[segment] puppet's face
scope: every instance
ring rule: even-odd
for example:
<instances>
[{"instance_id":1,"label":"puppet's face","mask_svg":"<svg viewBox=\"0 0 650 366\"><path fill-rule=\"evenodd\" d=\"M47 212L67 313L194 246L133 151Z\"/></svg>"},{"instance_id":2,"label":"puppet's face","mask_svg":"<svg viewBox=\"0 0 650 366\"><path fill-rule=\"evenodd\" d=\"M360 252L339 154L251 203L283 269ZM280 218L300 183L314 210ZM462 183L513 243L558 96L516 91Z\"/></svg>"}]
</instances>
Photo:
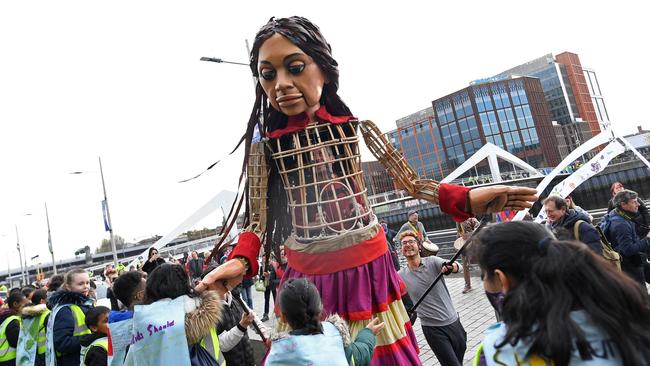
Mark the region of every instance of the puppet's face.
<instances>
[{"instance_id":1,"label":"puppet's face","mask_svg":"<svg viewBox=\"0 0 650 366\"><path fill-rule=\"evenodd\" d=\"M260 82L273 108L288 116L293 116L305 112L311 117L316 110L320 107L319 103L326 78L320 68L313 59L282 35L276 33L263 43L259 51L258 69L260 77Z\"/></svg>"}]
</instances>

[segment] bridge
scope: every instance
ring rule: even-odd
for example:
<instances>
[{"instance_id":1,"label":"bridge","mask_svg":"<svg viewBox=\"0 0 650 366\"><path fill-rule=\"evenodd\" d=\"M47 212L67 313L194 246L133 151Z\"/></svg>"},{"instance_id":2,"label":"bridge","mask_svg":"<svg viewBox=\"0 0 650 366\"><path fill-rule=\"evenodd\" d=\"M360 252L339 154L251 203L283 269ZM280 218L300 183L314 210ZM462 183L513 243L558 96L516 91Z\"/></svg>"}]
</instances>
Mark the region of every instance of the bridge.
<instances>
[{"instance_id":1,"label":"bridge","mask_svg":"<svg viewBox=\"0 0 650 366\"><path fill-rule=\"evenodd\" d=\"M610 187L614 181L623 182L626 188L636 191L642 197L650 197L650 175L647 168L640 160L630 160L608 165L606 169L591 178L575 189L571 194L578 205L587 210L596 210L603 207L611 198ZM407 211L416 209L420 214L420 219L426 227L432 230L443 230L447 228L453 228L455 224L448 215L442 213L439 207L426 201L415 199L400 191L395 191L375 195L368 198L375 213L379 219L384 219L392 229L399 228L407 219ZM456 180L452 183L468 186L475 187L488 186L498 184L524 186L536 188L545 175L519 177L499 182L494 181L481 183L474 180ZM546 197L550 192L551 188L565 179L571 173L563 173L557 175L543 192L539 192L539 197ZM536 212L542 207L538 201L531 211Z\"/></svg>"},{"instance_id":2,"label":"bridge","mask_svg":"<svg viewBox=\"0 0 650 366\"><path fill-rule=\"evenodd\" d=\"M450 257L455 237L454 222L435 205L406 195L402 192L396 191L369 197L371 205L379 219L385 219L394 230L407 221L407 210L415 209L420 212L420 219L431 232L431 240L440 246L440 256ZM609 165L604 171L593 177L575 190L572 195L576 202L598 219L603 215L605 210L602 206L611 198L609 187L614 181L624 182L626 188L634 190L642 197L650 197L650 181L647 168L641 161L632 160ZM176 238L158 251L161 255L180 257L183 252L194 250L208 250L213 248L217 237L212 236L188 242L182 237ZM62 273L73 267L83 267L95 272L101 271L106 264L112 262L112 252L107 252L70 259L57 261L57 269ZM544 175L523 175L503 182L457 179L453 183L476 187L497 184L503 184L536 187ZM118 250L118 260L122 263L127 264L138 258L151 244L144 244ZM0 282L16 283L20 282L20 267L0 272ZM48 277L53 270L51 262L39 266ZM36 266L30 265L28 269L29 277L33 279L37 271ZM568 173L558 175L550 185L551 187L566 177ZM540 192L540 197L545 197L549 192ZM541 209L538 202L532 211Z\"/></svg>"},{"instance_id":3,"label":"bridge","mask_svg":"<svg viewBox=\"0 0 650 366\"><path fill-rule=\"evenodd\" d=\"M214 235L191 241L178 242L178 240L170 243L159 250L159 254L164 258L173 257L177 259L182 257L183 253L190 251L208 251L213 249L220 236ZM81 267L85 268L90 272L97 275L101 274L106 264L112 263L113 258L111 252L92 255L90 262L83 258L75 258L57 263L57 269L59 273L63 273L67 270L74 267ZM445 259L450 259L456 251L453 244L457 237L455 229L444 229L428 232L428 238L439 246L440 250L437 255ZM151 245L144 244L126 248L118 251L119 262L126 264L138 259L142 261L146 259L139 255ZM20 282L21 276L20 269L13 269L8 277L6 271L0 275L0 283L9 283L11 286L16 285ZM594 218L594 223L598 223L607 212L607 208L600 208L586 211ZM51 274L52 267L50 263L41 267L45 273ZM36 270L33 266L29 268L30 278L33 279L36 274ZM646 200L646 205L650 205L650 200ZM403 261L405 259L400 256Z\"/></svg>"},{"instance_id":4,"label":"bridge","mask_svg":"<svg viewBox=\"0 0 650 366\"><path fill-rule=\"evenodd\" d=\"M171 256L177 258L181 257L183 253L190 251L207 251L212 249L220 237L217 235L214 235L190 241L183 237L178 238L159 250L160 257L167 258ZM75 267L81 267L86 269L93 274L100 274L103 270L105 265L113 262L112 252L105 252L91 255L58 261L56 263L58 273L64 273L68 270ZM142 261L147 259L141 257L142 252L152 245L146 244L137 245L118 250L118 261L125 265L137 259ZM13 268L8 274L6 270L0 273L0 283L18 284L21 279L21 273L20 268ZM46 277L50 277L53 273L53 268L51 263L40 264L40 269L44 272ZM37 267L31 264L28 268L28 276L32 281L37 273Z\"/></svg>"}]
</instances>

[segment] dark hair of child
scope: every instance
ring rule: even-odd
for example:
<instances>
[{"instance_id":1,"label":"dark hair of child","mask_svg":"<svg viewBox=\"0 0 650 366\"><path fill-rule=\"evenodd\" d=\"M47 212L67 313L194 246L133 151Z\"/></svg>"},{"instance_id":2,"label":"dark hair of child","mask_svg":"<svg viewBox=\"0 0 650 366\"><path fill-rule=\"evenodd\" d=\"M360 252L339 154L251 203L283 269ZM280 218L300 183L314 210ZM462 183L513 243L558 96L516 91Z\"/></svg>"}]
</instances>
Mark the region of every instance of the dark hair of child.
<instances>
[{"instance_id":1,"label":"dark hair of child","mask_svg":"<svg viewBox=\"0 0 650 366\"><path fill-rule=\"evenodd\" d=\"M168 298L172 299L184 295L194 297L194 292L189 283L189 278L182 265L165 263L155 268L148 276L144 304L150 304L161 299Z\"/></svg>"},{"instance_id":2,"label":"dark hair of child","mask_svg":"<svg viewBox=\"0 0 650 366\"><path fill-rule=\"evenodd\" d=\"M60 274L59 274L52 277L51 278L48 283L48 291L53 292L51 291L56 291L61 287L64 282L64 275Z\"/></svg>"},{"instance_id":3,"label":"dark hair of child","mask_svg":"<svg viewBox=\"0 0 650 366\"><path fill-rule=\"evenodd\" d=\"M13 309L16 303L20 304L26 296L21 292L19 291L15 291L15 292L8 296L7 300L6 302L8 307Z\"/></svg>"},{"instance_id":4,"label":"dark hair of child","mask_svg":"<svg viewBox=\"0 0 650 366\"><path fill-rule=\"evenodd\" d=\"M85 323L88 328L92 326L97 327L98 325L99 319L102 314L107 314L111 311L108 307L102 306L97 306L92 308L86 313L85 318Z\"/></svg>"},{"instance_id":5,"label":"dark hair of child","mask_svg":"<svg viewBox=\"0 0 650 366\"><path fill-rule=\"evenodd\" d=\"M570 314L573 310L585 310L592 322L615 342L624 365L640 365L650 358L650 303L647 298L647 292L629 277L624 275L602 257L595 254L584 244L573 242L552 240L553 236L544 226L533 222L514 221L488 226L479 235L476 249L479 264L487 280L493 279L498 268L516 284L505 296L503 307L503 320L507 327L507 333L497 348L523 340L531 344L529 354L538 354L550 358L556 366L567 365L571 357L572 347L576 347L585 360L591 357L593 351L579 326L571 319Z\"/></svg>"},{"instance_id":6,"label":"dark hair of child","mask_svg":"<svg viewBox=\"0 0 650 366\"><path fill-rule=\"evenodd\" d=\"M319 334L323 333L322 327L320 321L322 310L322 305L320 295L315 285L306 279L302 278L298 279L289 279L285 281L279 296L279 303L282 315L293 331L301 331L307 334Z\"/></svg>"},{"instance_id":7,"label":"dark hair of child","mask_svg":"<svg viewBox=\"0 0 650 366\"><path fill-rule=\"evenodd\" d=\"M47 291L43 289L40 289L33 292L31 300L33 305L37 305L41 303L41 300L47 300Z\"/></svg>"},{"instance_id":8,"label":"dark hair of child","mask_svg":"<svg viewBox=\"0 0 650 366\"><path fill-rule=\"evenodd\" d=\"M143 277L142 272L138 271L127 271L120 275L113 283L112 289L115 297L127 307L130 308L136 295L136 291L141 282Z\"/></svg>"}]
</instances>

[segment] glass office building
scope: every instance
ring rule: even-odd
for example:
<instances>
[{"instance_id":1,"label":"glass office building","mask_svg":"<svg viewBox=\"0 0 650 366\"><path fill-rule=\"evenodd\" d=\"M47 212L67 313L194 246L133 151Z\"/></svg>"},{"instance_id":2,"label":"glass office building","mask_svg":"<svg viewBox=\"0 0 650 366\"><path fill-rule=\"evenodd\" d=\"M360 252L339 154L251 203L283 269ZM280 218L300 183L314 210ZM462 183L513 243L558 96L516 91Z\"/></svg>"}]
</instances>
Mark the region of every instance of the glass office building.
<instances>
[{"instance_id":1,"label":"glass office building","mask_svg":"<svg viewBox=\"0 0 650 366\"><path fill-rule=\"evenodd\" d=\"M596 74L593 70L583 68L578 55L570 52L564 52L558 55L548 54L512 68L490 78L490 80L500 80L518 76L527 76L536 77L540 79L552 121L556 121L561 125L583 121L588 123L592 137L600 132L600 124L609 121L607 112Z\"/></svg>"},{"instance_id":2,"label":"glass office building","mask_svg":"<svg viewBox=\"0 0 650 366\"><path fill-rule=\"evenodd\" d=\"M502 81L477 83L442 98L433 101L431 107L403 118L397 121L397 129L386 134L390 141L398 148L420 177L439 180L458 167L486 143L490 142L512 153L535 167L555 166L560 160L555 137L543 90L539 78L519 77ZM476 169L487 173L489 167L485 164ZM511 170L510 165L505 165L503 170Z\"/></svg>"},{"instance_id":3,"label":"glass office building","mask_svg":"<svg viewBox=\"0 0 650 366\"><path fill-rule=\"evenodd\" d=\"M387 134L388 138L397 149L401 151L405 158L421 178L435 179L440 180L448 170L447 158L447 154L443 146L439 127L432 108L430 107L403 118L397 121L398 129L391 131Z\"/></svg>"}]
</instances>

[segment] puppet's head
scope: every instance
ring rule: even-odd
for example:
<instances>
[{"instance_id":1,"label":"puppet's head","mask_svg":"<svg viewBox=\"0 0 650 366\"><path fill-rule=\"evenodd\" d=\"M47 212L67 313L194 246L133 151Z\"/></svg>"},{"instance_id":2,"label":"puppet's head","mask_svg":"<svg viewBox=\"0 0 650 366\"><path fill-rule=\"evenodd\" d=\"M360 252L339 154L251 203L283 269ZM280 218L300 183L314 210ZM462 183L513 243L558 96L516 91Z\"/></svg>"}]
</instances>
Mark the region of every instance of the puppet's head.
<instances>
[{"instance_id":1,"label":"puppet's head","mask_svg":"<svg viewBox=\"0 0 650 366\"><path fill-rule=\"evenodd\" d=\"M338 63L333 58L331 54L331 48L321 33L318 27L305 18L295 16L293 17L276 19L272 18L260 29L255 38L250 56L250 66L253 73L258 79L256 86L256 99L251 112L246 130L239 143L245 143L244 159L242 169L246 169L256 128L263 135L267 132L286 127L288 119L287 115L272 107L267 94L261 83L259 64L260 58L260 50L266 41L272 38L275 34L279 34L298 48L316 64L323 79L322 88L318 104L326 107L330 115L337 116L352 116L351 111L337 94L339 83ZM266 233L267 253L271 253L270 243L274 243L274 248L279 256L279 247L291 233L292 228L286 193L283 188L281 179L276 164L268 164L269 168L268 185L268 200L274 204L269 206L267 213ZM233 226L245 195L240 198L240 203L231 211L228 228ZM216 255L217 246L211 255ZM246 214L248 221L251 215ZM282 65L286 67L291 65Z\"/></svg>"},{"instance_id":2,"label":"puppet's head","mask_svg":"<svg viewBox=\"0 0 650 366\"><path fill-rule=\"evenodd\" d=\"M276 34L281 35L312 59L324 77L324 83L319 103L326 106L331 115L350 115L351 113L348 108L342 101L337 94L339 83L339 77L338 64L331 54L331 48L321 33L318 27L305 18L295 16L287 18L271 19L263 26L257 34L250 54L250 66L254 75L259 78L256 89L257 99L253 114L263 114L267 125L267 131L283 127L286 123L286 116L277 110L277 104L269 103L269 95L262 86L264 74L260 75L260 67L259 62L260 50L266 41ZM262 105L262 110L258 110L260 101Z\"/></svg>"}]
</instances>

